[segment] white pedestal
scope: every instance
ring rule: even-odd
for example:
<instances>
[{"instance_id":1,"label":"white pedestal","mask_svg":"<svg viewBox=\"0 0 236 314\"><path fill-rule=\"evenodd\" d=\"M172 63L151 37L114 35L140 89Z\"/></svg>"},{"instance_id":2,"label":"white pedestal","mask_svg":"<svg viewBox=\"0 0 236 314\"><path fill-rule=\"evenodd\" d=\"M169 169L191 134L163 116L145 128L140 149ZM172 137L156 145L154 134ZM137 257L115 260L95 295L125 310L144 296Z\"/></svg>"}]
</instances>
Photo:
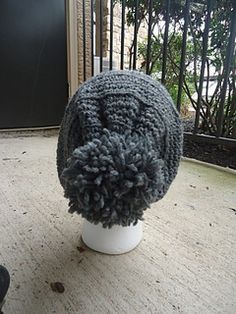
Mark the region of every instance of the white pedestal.
<instances>
[{"instance_id":1,"label":"white pedestal","mask_svg":"<svg viewBox=\"0 0 236 314\"><path fill-rule=\"evenodd\" d=\"M123 227L118 225L114 225L111 229L105 228L102 227L102 224L95 225L91 223L86 220L84 220L82 232L82 238L85 244L90 248L96 251L101 252L107 254L120 254L128 252L134 249L140 242L142 238L143 232L143 224L141 220L134 226L132 225L127 227Z\"/></svg>"}]
</instances>

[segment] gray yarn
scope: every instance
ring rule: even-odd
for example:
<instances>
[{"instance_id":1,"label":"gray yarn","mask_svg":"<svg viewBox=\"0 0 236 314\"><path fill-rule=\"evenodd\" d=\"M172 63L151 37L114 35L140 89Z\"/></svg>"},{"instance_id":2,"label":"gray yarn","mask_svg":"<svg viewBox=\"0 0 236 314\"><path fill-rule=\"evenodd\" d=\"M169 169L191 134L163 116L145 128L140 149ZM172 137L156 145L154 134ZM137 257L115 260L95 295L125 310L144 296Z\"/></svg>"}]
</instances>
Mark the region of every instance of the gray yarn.
<instances>
[{"instance_id":1,"label":"gray yarn","mask_svg":"<svg viewBox=\"0 0 236 314\"><path fill-rule=\"evenodd\" d=\"M59 134L57 154L57 164L60 181L65 191L65 197L69 198L70 213L77 212L91 222L96 224L100 222L106 227L111 227L115 224L126 226L143 219L143 212L152 203L161 199L167 191L176 174L182 150L182 128L179 115L169 95L164 87L149 76L135 71L111 71L100 74L84 83L73 97L66 109Z\"/></svg>"}]
</instances>

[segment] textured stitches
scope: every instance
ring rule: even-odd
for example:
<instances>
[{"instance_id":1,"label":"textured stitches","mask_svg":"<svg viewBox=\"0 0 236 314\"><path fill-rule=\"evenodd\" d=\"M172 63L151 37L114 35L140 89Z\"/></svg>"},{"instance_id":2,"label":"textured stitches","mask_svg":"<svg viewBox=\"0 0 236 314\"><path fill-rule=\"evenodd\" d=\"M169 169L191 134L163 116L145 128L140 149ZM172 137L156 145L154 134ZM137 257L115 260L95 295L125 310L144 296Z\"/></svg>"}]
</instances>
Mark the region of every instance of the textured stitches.
<instances>
[{"instance_id":1,"label":"textured stitches","mask_svg":"<svg viewBox=\"0 0 236 314\"><path fill-rule=\"evenodd\" d=\"M77 212L93 223L102 223L104 227L111 227L115 224L126 226L136 222L143 217L143 212L151 203L159 200L164 196L176 175L182 150L182 129L180 119L171 99L165 88L150 77L135 71L112 71L100 74L82 85L67 106L61 126L58 143L57 158L58 174L66 196L69 200L70 212Z\"/></svg>"}]
</instances>

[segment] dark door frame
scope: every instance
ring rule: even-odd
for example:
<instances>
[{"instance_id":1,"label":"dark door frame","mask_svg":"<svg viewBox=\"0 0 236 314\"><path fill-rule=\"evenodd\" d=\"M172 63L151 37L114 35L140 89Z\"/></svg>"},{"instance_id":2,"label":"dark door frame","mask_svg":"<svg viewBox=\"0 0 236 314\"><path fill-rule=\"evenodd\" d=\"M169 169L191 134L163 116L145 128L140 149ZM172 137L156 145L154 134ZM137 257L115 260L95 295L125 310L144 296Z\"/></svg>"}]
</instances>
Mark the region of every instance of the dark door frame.
<instances>
[{"instance_id":1,"label":"dark door frame","mask_svg":"<svg viewBox=\"0 0 236 314\"><path fill-rule=\"evenodd\" d=\"M70 99L76 91L78 87L78 40L77 35L78 37L77 24L78 19L77 16L77 6L76 1L66 0L66 4L67 38L67 67L68 73L69 95Z\"/></svg>"},{"instance_id":2,"label":"dark door frame","mask_svg":"<svg viewBox=\"0 0 236 314\"><path fill-rule=\"evenodd\" d=\"M77 18L78 12L77 5L76 1L64 0L65 5L66 33L66 38L67 60L67 76L68 90L68 94L69 100L76 91L78 87L78 37L77 39L78 33L78 16ZM56 126L27 127L0 129L0 131L8 131L12 130L14 131L18 130L35 129L48 129L57 127L59 125L54 125Z\"/></svg>"}]
</instances>

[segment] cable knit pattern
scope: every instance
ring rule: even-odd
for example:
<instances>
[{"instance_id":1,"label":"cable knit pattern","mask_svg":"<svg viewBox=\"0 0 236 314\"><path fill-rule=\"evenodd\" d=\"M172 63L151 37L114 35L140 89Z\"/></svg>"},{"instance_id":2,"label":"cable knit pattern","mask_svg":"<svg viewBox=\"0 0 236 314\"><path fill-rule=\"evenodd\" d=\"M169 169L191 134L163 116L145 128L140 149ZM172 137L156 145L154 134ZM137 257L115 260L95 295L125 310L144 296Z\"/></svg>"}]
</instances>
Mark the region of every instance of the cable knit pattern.
<instances>
[{"instance_id":1,"label":"cable knit pattern","mask_svg":"<svg viewBox=\"0 0 236 314\"><path fill-rule=\"evenodd\" d=\"M169 95L164 87L149 76L135 71L111 71L100 74L84 83L73 97L66 109L59 135L57 154L57 163L59 178L68 199L71 213L76 212L80 214L92 223L102 223L104 227L111 227L115 224L126 226L143 219L143 212L152 203L161 199L165 194L176 175L182 150L182 128L179 115Z\"/></svg>"}]
</instances>

